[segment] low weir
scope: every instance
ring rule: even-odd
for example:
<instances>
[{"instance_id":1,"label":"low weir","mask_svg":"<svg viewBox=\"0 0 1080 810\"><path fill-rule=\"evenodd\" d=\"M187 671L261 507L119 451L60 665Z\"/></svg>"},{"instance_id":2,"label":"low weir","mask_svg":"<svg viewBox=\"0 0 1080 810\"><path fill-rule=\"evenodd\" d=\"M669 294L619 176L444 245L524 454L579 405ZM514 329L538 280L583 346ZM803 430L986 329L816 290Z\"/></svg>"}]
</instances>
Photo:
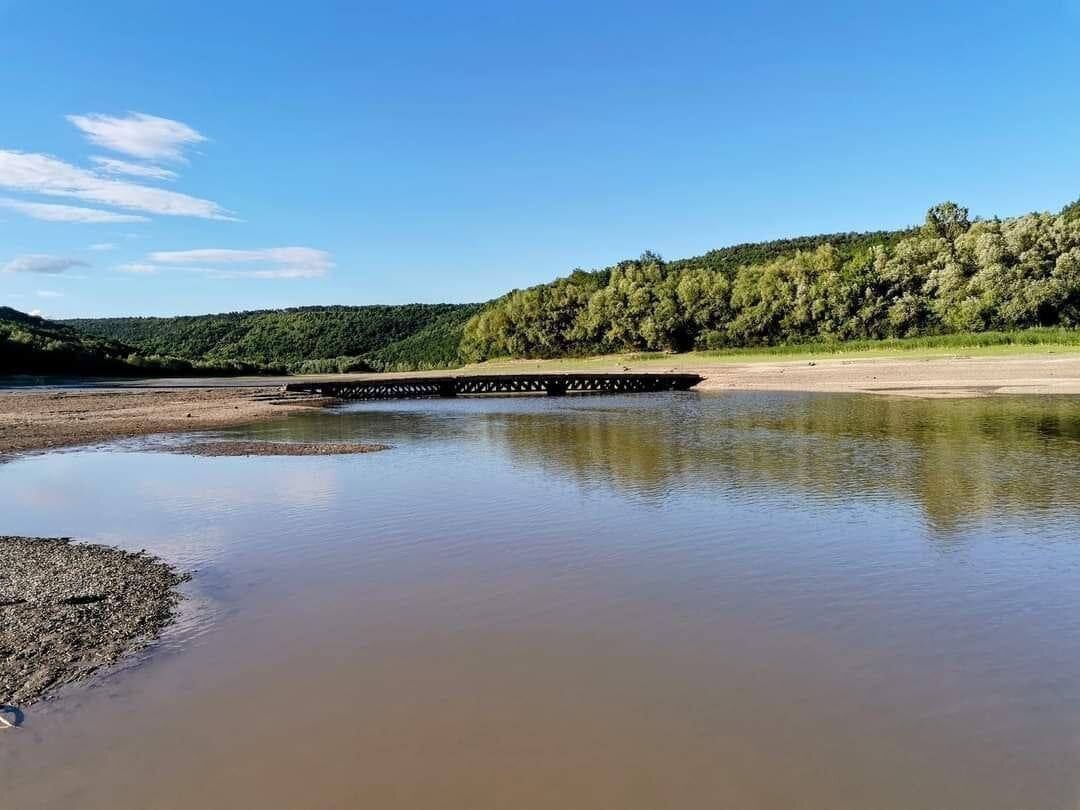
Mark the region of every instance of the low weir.
<instances>
[{"instance_id":1,"label":"low weir","mask_svg":"<svg viewBox=\"0 0 1080 810\"><path fill-rule=\"evenodd\" d=\"M313 394L345 400L393 399L479 395L500 395L543 394L554 396L573 394L609 394L686 391L705 379L697 374L678 373L523 373L517 374L433 376L371 378L362 380L293 382L284 386L285 392Z\"/></svg>"}]
</instances>

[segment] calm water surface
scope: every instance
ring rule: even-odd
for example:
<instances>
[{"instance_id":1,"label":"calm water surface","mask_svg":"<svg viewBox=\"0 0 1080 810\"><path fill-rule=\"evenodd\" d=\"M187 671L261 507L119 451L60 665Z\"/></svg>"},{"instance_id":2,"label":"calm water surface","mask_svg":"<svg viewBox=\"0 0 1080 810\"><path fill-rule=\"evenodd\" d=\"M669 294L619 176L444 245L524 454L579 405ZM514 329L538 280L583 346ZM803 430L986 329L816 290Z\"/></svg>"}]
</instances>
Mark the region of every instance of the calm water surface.
<instances>
[{"instance_id":1,"label":"calm water surface","mask_svg":"<svg viewBox=\"0 0 1080 810\"><path fill-rule=\"evenodd\" d=\"M24 728L0 735L0 807L7 808L516 808L828 808L1075 809L1080 803L1080 399L925 401L847 396L689 393L616 398L467 400L371 403L232 432L266 439L352 439L392 444L388 453L332 458L196 458L112 448L35 456L0 466L0 533L69 536L154 552L194 573L180 621L144 659L28 712Z\"/></svg>"}]
</instances>

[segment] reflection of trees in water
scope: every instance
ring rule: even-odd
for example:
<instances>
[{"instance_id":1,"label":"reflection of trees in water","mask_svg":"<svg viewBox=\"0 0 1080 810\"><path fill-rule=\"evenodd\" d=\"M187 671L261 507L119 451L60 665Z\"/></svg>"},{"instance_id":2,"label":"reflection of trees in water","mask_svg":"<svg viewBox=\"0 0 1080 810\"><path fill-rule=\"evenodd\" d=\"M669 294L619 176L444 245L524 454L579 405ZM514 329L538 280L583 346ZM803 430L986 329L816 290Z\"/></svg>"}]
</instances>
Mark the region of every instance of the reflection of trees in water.
<instances>
[{"instance_id":1,"label":"reflection of trees in water","mask_svg":"<svg viewBox=\"0 0 1080 810\"><path fill-rule=\"evenodd\" d=\"M900 496L919 504L930 522L941 531L955 529L963 520L999 514L1030 515L1080 507L1080 402L1069 398L1003 398L941 401L851 396L733 396L682 400L667 408L506 414L489 424L519 463L538 464L571 474L584 483L607 485L653 497L677 487L733 489L778 485L817 497L844 499Z\"/></svg>"},{"instance_id":2,"label":"reflection of trees in water","mask_svg":"<svg viewBox=\"0 0 1080 810\"><path fill-rule=\"evenodd\" d=\"M471 453L506 450L515 464L571 475L585 486L606 486L658 500L676 488L754 493L767 486L810 497L852 501L899 497L917 504L935 528L946 533L966 520L998 515L1052 515L1067 510L1080 513L1080 400L1066 397L923 400L864 396L744 394L717 396L690 395L569 400L554 408L542 400L506 407L453 403L421 409L412 405L342 413L316 412L292 419L258 424L237 432L256 437L313 441L358 440L392 444L440 442L461 443Z\"/></svg>"}]
</instances>

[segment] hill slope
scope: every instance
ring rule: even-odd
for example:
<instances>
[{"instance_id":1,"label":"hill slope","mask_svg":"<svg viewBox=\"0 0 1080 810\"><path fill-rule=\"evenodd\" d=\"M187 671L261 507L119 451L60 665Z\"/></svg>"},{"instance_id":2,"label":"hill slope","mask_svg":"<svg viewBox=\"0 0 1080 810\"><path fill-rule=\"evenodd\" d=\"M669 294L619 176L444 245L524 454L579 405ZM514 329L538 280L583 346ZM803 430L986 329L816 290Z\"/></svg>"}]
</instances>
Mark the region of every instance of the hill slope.
<instances>
[{"instance_id":1,"label":"hill slope","mask_svg":"<svg viewBox=\"0 0 1080 810\"><path fill-rule=\"evenodd\" d=\"M128 369L126 358L135 352L133 348L116 341L82 334L70 327L29 315L7 307L0 307L0 374L60 374L97 375L122 373Z\"/></svg>"},{"instance_id":2,"label":"hill slope","mask_svg":"<svg viewBox=\"0 0 1080 810\"><path fill-rule=\"evenodd\" d=\"M282 373L283 368L238 362L194 361L164 353L144 353L132 345L104 336L89 334L67 323L47 320L6 307L0 307L0 375L114 376L118 377L252 374L270 372Z\"/></svg>"},{"instance_id":3,"label":"hill slope","mask_svg":"<svg viewBox=\"0 0 1080 810\"><path fill-rule=\"evenodd\" d=\"M496 301L489 304L416 304L393 306L317 306L192 316L73 319L63 323L93 335L130 344L144 354L173 356L209 363L248 363L285 368L294 373L322 373L356 370L399 371L460 366L465 360L461 352L465 325ZM909 231L863 233L846 233L742 244L711 251L704 255L671 263L670 267L706 267L719 272L832 243L851 254L868 249L870 244L893 243ZM585 274L606 285L611 268Z\"/></svg>"},{"instance_id":4,"label":"hill slope","mask_svg":"<svg viewBox=\"0 0 1080 810\"><path fill-rule=\"evenodd\" d=\"M65 324L94 335L128 343L149 354L172 354L189 360L216 363L243 362L285 367L294 372L323 372L340 370L433 368L460 364L458 349L464 324L482 308L477 304L412 304L397 306L345 306L313 307L164 318L118 318L65 320Z\"/></svg>"},{"instance_id":5,"label":"hill slope","mask_svg":"<svg viewBox=\"0 0 1080 810\"><path fill-rule=\"evenodd\" d=\"M175 355L196 363L231 365L246 363L312 373L352 370L394 371L455 366L496 357L558 357L628 351L662 351L874 339L1053 326L1080 327L1080 200L1055 213L1038 213L1006 219L969 220L967 209L948 202L930 208L923 226L891 231L828 234L737 245L669 262L652 253L599 270L578 270L553 282L511 292L487 304L310 307L170 318L75 319L64 323L101 338L129 344L145 355Z\"/></svg>"}]
</instances>

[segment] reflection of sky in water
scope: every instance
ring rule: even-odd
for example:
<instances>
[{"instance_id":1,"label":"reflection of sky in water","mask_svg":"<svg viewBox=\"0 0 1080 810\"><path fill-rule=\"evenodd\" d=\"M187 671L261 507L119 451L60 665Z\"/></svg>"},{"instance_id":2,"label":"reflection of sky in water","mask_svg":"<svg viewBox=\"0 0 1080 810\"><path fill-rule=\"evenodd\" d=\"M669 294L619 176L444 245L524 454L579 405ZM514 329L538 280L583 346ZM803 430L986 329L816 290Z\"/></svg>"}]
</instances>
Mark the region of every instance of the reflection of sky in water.
<instances>
[{"instance_id":1,"label":"reflection of sky in water","mask_svg":"<svg viewBox=\"0 0 1080 810\"><path fill-rule=\"evenodd\" d=\"M582 660L575 687L609 694L588 672L649 672L663 694L684 676L706 703L738 664L747 671L740 688L753 698L758 668L794 695L813 677L865 702L849 717L846 702L819 692L791 711L819 733L804 711L836 712L880 741L966 734L1033 762L1045 761L1045 751L1072 751L1080 703L1080 520L1080 399L1024 399L948 402L840 396L690 394L615 398L458 400L369 403L226 431L226 435L272 439L372 441L392 445L385 453L337 457L198 458L136 451L140 442L122 443L123 452L73 451L24 458L0 467L0 533L67 536L152 551L196 574L181 624L167 641L193 684L202 672L254 668L265 691L275 695L322 667L344 666L347 685L380 665L394 673L395 651L404 649L432 670L432 682L457 676L462 658L425 660L425 651L459 639L494 664L517 642L540 684L552 662ZM326 660L289 670L299 638ZM539 686L514 695L513 680L497 680L513 705L528 705ZM1055 796L1062 783L1051 768L1034 778ZM636 667L604 655L614 644ZM353 711L335 702L329 713Z\"/></svg>"},{"instance_id":2,"label":"reflection of sky in water","mask_svg":"<svg viewBox=\"0 0 1080 810\"><path fill-rule=\"evenodd\" d=\"M29 457L0 469L9 520L29 532L85 536L90 515L96 539L136 546L147 527L180 558L196 561L228 550L230 531L267 525L341 521L354 513L376 523L397 506L419 512L438 506L452 514L492 516L506 502L520 515L557 513L546 499L614 497L656 510L672 508L740 513L745 521L757 510L789 508L813 518L826 508L845 518L872 510L902 513L899 518L943 538L1003 525L1032 529L1047 542L1066 533L1080 511L1080 404L1070 399L991 399L951 402L839 396L769 395L702 396L688 395L620 398L514 399L363 403L330 413L316 412L229 433L281 440L357 440L389 443L394 449L374 456L335 458L191 458L178 455L79 451Z\"/></svg>"},{"instance_id":3,"label":"reflection of sky in water","mask_svg":"<svg viewBox=\"0 0 1080 810\"><path fill-rule=\"evenodd\" d=\"M738 588L791 588L810 601L852 589L852 577L905 569L903 580L887 573L878 588L936 587L921 566L926 554L955 554L983 565L950 576L1009 580L1033 574L1032 548L1073 542L1080 509L1080 405L1071 400L980 400L952 402L767 394L763 395L425 401L362 404L229 431L230 435L280 439L378 441L394 447L380 454L331 458L195 458L163 453L72 452L27 458L0 470L7 532L66 536L152 550L183 566L223 574L235 567L257 568L263 580L285 589L298 570L323 577L328 570L364 579L426 576L483 559L483 564L581 572L594 557L626 560L620 575L641 581L636 567L661 555L687 576L731 576Z\"/></svg>"}]
</instances>

